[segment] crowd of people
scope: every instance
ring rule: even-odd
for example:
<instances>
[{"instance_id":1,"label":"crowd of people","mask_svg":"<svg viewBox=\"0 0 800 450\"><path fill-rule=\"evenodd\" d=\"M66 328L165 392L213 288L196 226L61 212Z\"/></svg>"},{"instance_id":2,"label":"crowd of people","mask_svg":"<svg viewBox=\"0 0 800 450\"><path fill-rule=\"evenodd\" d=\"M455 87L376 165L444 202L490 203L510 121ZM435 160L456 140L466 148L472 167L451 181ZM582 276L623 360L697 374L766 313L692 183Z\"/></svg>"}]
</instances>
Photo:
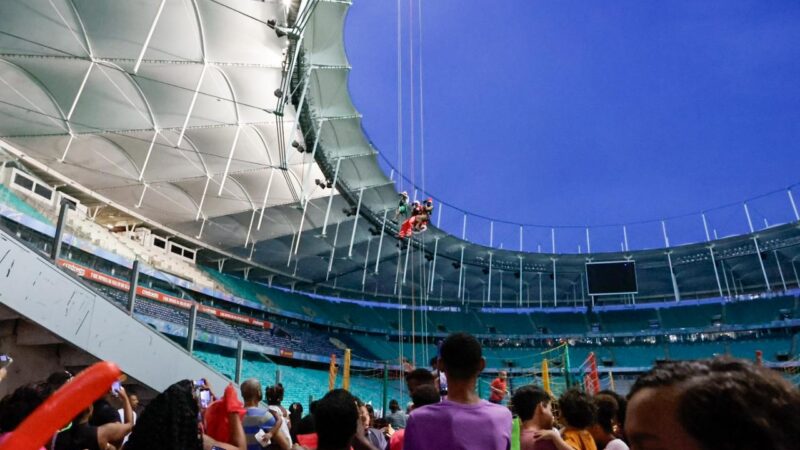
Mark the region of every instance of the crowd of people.
<instances>
[{"instance_id":1,"label":"crowd of people","mask_svg":"<svg viewBox=\"0 0 800 450\"><path fill-rule=\"evenodd\" d=\"M48 440L46 450L263 450L351 450L436 450L447 449L504 450L639 450L662 449L701 450L791 450L800 448L800 391L776 373L750 362L724 357L696 361L659 363L635 382L626 398L608 390L593 395L571 388L555 399L539 386L526 385L509 392L504 372L492 383L492 401L481 400L476 392L478 378L485 365L480 343L468 334L456 333L443 340L435 371L419 368L406 373L405 380L412 401L406 409L392 399L387 416L376 418L374 409L344 389L335 389L310 404L308 413L304 415L302 405L293 402L287 410L283 405L284 387L278 384L264 388L256 378L242 382L238 392L231 383L220 398L215 397L206 380L182 380L168 387L140 410L137 393L117 384ZM58 371L46 380L20 387L0 401L0 445L51 394L70 381L72 374Z\"/></svg>"}]
</instances>

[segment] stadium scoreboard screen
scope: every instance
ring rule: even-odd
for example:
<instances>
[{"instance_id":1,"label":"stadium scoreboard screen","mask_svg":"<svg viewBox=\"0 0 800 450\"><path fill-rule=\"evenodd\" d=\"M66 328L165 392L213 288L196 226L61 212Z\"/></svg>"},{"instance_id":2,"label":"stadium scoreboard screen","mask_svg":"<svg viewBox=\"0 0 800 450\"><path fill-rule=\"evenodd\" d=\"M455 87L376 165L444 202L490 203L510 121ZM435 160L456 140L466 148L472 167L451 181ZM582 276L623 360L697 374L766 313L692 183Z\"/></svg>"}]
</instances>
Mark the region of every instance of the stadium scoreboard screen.
<instances>
[{"instance_id":1,"label":"stadium scoreboard screen","mask_svg":"<svg viewBox=\"0 0 800 450\"><path fill-rule=\"evenodd\" d=\"M590 295L634 294L638 292L635 264L635 261L610 261L608 262L598 262L586 263L586 271L588 283L588 290Z\"/></svg>"}]
</instances>

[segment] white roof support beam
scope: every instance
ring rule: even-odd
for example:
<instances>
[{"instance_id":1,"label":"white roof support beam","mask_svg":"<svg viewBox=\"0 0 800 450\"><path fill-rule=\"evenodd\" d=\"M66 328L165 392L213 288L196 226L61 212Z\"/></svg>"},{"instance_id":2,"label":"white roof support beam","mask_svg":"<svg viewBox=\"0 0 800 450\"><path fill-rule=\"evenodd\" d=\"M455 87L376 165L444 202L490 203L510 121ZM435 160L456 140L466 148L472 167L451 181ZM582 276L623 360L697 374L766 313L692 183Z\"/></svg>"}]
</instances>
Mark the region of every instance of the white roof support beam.
<instances>
[{"instance_id":1,"label":"white roof support beam","mask_svg":"<svg viewBox=\"0 0 800 450\"><path fill-rule=\"evenodd\" d=\"M341 158L337 159L337 160L334 172L334 176L331 187L331 190L329 194L328 202L324 219L323 224L322 233L321 233L323 237L326 236L327 225L329 220L329 217L333 200L334 191L336 188L336 184L338 180L338 176L341 163ZM384 219L385 222L385 216Z\"/></svg>"},{"instance_id":2,"label":"white roof support beam","mask_svg":"<svg viewBox=\"0 0 800 450\"><path fill-rule=\"evenodd\" d=\"M241 124L237 126L236 131L234 137L228 157L221 181L218 193L218 196L222 196L224 189L225 182L227 178L230 167L235 150L238 143L242 127Z\"/></svg>"},{"instance_id":3,"label":"white roof support beam","mask_svg":"<svg viewBox=\"0 0 800 450\"><path fill-rule=\"evenodd\" d=\"M176 147L180 147L184 137L185 132L191 117L200 90L202 86L205 75L208 68L208 64L204 62L204 64L193 94L183 125L180 132Z\"/></svg>"},{"instance_id":4,"label":"white roof support beam","mask_svg":"<svg viewBox=\"0 0 800 450\"><path fill-rule=\"evenodd\" d=\"M160 4L157 11L154 19L151 25L146 38L144 42L143 46L138 56L135 64L133 69L133 73L136 74L137 73L145 53L148 47L161 15L165 5L166 0L161 0Z\"/></svg>"},{"instance_id":5,"label":"white roof support beam","mask_svg":"<svg viewBox=\"0 0 800 450\"><path fill-rule=\"evenodd\" d=\"M158 128L155 131L144 160L142 167L140 171L139 179L140 183L144 178L144 174L151 156L156 141L159 135Z\"/></svg>"},{"instance_id":6,"label":"white roof support beam","mask_svg":"<svg viewBox=\"0 0 800 450\"><path fill-rule=\"evenodd\" d=\"M390 210L385 210L383 216L381 231L378 247L374 272L376 274L378 274L379 266L381 259L381 253L383 241L385 233L386 224L388 212Z\"/></svg>"},{"instance_id":7,"label":"white roof support beam","mask_svg":"<svg viewBox=\"0 0 800 450\"><path fill-rule=\"evenodd\" d=\"M331 252L327 269L326 276L325 280L328 281L332 268L335 255L335 252L337 244L340 225L342 221L338 221L336 225L333 243L331 250Z\"/></svg>"},{"instance_id":8,"label":"white roof support beam","mask_svg":"<svg viewBox=\"0 0 800 450\"><path fill-rule=\"evenodd\" d=\"M87 83L90 76L95 63L92 61L89 66L80 85L69 111L68 112L66 118L69 121L75 110L78 103Z\"/></svg>"},{"instance_id":9,"label":"white roof support beam","mask_svg":"<svg viewBox=\"0 0 800 450\"><path fill-rule=\"evenodd\" d=\"M196 218L195 220L199 220L202 214L202 209L207 193L210 181L211 181L211 176L207 174L206 180L200 202L199 202L197 211Z\"/></svg>"},{"instance_id":10,"label":"white roof support beam","mask_svg":"<svg viewBox=\"0 0 800 450\"><path fill-rule=\"evenodd\" d=\"M273 168L270 173L269 179L262 204L259 220L257 227L257 230L260 230L262 225L264 216L264 212L267 206L267 203L271 189L275 172L277 169Z\"/></svg>"},{"instance_id":11,"label":"white roof support beam","mask_svg":"<svg viewBox=\"0 0 800 450\"><path fill-rule=\"evenodd\" d=\"M352 252L358 223L358 219L359 219L362 201L364 189L363 186L359 191L358 203L357 204L354 222L353 223L351 238L349 246L348 255L349 258L352 258Z\"/></svg>"}]
</instances>

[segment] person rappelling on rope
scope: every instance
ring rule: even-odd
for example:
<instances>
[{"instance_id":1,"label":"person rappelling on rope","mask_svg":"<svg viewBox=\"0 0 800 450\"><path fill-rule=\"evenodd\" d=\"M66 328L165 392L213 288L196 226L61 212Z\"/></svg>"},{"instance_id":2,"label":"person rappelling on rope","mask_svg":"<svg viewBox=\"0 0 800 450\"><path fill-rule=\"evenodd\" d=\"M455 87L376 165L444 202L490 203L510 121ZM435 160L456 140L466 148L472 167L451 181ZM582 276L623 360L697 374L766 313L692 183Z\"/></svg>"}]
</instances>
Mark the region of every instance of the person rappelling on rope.
<instances>
[{"instance_id":1,"label":"person rappelling on rope","mask_svg":"<svg viewBox=\"0 0 800 450\"><path fill-rule=\"evenodd\" d=\"M409 213L409 197L408 192L404 191L399 194L400 198L398 207L395 214L395 221L402 216L404 218L408 217Z\"/></svg>"},{"instance_id":2,"label":"person rappelling on rope","mask_svg":"<svg viewBox=\"0 0 800 450\"><path fill-rule=\"evenodd\" d=\"M402 239L409 237L414 233L424 232L427 228L428 223L433 211L433 203L432 198L428 198L423 205L416 201L412 205L411 217L404 221L399 232L398 237Z\"/></svg>"}]
</instances>

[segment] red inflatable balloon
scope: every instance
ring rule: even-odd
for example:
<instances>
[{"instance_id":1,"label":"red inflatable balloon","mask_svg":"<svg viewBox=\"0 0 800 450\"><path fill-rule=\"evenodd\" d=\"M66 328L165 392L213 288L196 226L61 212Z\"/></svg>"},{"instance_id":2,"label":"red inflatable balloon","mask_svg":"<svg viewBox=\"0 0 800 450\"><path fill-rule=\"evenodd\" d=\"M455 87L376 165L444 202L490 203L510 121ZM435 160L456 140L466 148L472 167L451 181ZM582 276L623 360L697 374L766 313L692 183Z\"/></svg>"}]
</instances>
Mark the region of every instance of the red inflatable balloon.
<instances>
[{"instance_id":1,"label":"red inflatable balloon","mask_svg":"<svg viewBox=\"0 0 800 450\"><path fill-rule=\"evenodd\" d=\"M112 383L120 377L121 371L116 364L109 362L99 362L83 371L53 394L19 425L16 429L0 446L0 450L38 450L61 428L110 389Z\"/></svg>"}]
</instances>

